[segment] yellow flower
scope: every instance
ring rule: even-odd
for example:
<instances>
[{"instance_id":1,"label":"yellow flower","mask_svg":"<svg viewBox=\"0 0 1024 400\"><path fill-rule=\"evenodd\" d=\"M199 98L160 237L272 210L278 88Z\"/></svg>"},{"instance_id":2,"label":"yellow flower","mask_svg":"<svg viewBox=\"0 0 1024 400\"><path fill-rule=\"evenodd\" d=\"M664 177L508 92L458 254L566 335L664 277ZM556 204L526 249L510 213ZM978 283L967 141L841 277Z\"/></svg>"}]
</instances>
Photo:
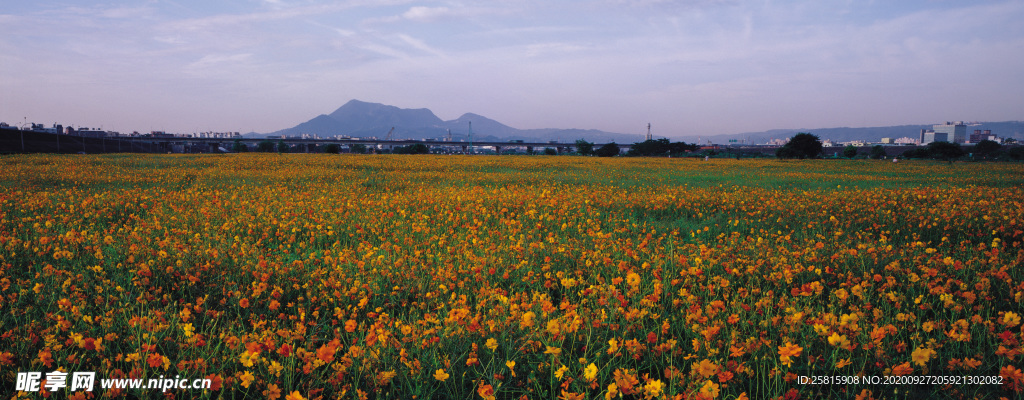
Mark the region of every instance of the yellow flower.
<instances>
[{"instance_id":1,"label":"yellow flower","mask_svg":"<svg viewBox=\"0 0 1024 400\"><path fill-rule=\"evenodd\" d=\"M534 326L535 322L536 315L533 311L528 311L522 315L521 320L521 325L523 328L530 327Z\"/></svg>"},{"instance_id":2,"label":"yellow flower","mask_svg":"<svg viewBox=\"0 0 1024 400\"><path fill-rule=\"evenodd\" d=\"M613 354L617 352L619 348L619 345L617 340L613 338L608 341L609 347L608 351L607 349L607 354Z\"/></svg>"},{"instance_id":3,"label":"yellow flower","mask_svg":"<svg viewBox=\"0 0 1024 400\"><path fill-rule=\"evenodd\" d=\"M700 393L706 397L713 399L718 397L720 390L720 386L712 381L707 380L701 388Z\"/></svg>"},{"instance_id":4,"label":"yellow flower","mask_svg":"<svg viewBox=\"0 0 1024 400\"><path fill-rule=\"evenodd\" d=\"M546 327L547 332L554 336L557 336L561 331L561 327L558 321L556 320L550 320L547 324L547 329Z\"/></svg>"},{"instance_id":5,"label":"yellow flower","mask_svg":"<svg viewBox=\"0 0 1024 400\"><path fill-rule=\"evenodd\" d=\"M272 361L270 366L268 368L269 371L277 377L279 377L281 372L283 369L283 365L282 365L276 361Z\"/></svg>"},{"instance_id":6,"label":"yellow flower","mask_svg":"<svg viewBox=\"0 0 1024 400\"><path fill-rule=\"evenodd\" d=\"M845 335L839 335L838 333L834 333L828 337L828 342L833 346L844 348L847 348L850 344L850 342Z\"/></svg>"},{"instance_id":7,"label":"yellow flower","mask_svg":"<svg viewBox=\"0 0 1024 400\"><path fill-rule=\"evenodd\" d=\"M484 345L492 351L496 350L498 346L498 342L494 339L492 338L488 338Z\"/></svg>"},{"instance_id":8,"label":"yellow flower","mask_svg":"<svg viewBox=\"0 0 1024 400\"><path fill-rule=\"evenodd\" d=\"M641 279L639 275L634 272L631 272L627 274L626 279L627 284L633 287L637 287L641 284Z\"/></svg>"},{"instance_id":9,"label":"yellow flower","mask_svg":"<svg viewBox=\"0 0 1024 400\"><path fill-rule=\"evenodd\" d=\"M1003 318L1002 323L1008 327L1015 327L1021 323L1021 317L1017 313L1011 312L1006 312Z\"/></svg>"},{"instance_id":10,"label":"yellow flower","mask_svg":"<svg viewBox=\"0 0 1024 400\"><path fill-rule=\"evenodd\" d=\"M587 381L594 381L598 372L597 366L593 362L584 369L584 379Z\"/></svg>"},{"instance_id":11,"label":"yellow flower","mask_svg":"<svg viewBox=\"0 0 1024 400\"><path fill-rule=\"evenodd\" d=\"M561 351L561 349L556 347L546 346L546 349L544 353L545 354L560 355Z\"/></svg>"},{"instance_id":12,"label":"yellow flower","mask_svg":"<svg viewBox=\"0 0 1024 400\"><path fill-rule=\"evenodd\" d=\"M437 369L433 375L434 378L439 381L443 382L449 378L451 376L447 373L446 373L444 369Z\"/></svg>"},{"instance_id":13,"label":"yellow flower","mask_svg":"<svg viewBox=\"0 0 1024 400\"><path fill-rule=\"evenodd\" d=\"M605 395L605 400L610 400L617 397L619 395L618 386L614 383L612 383L607 386L607 391Z\"/></svg>"},{"instance_id":14,"label":"yellow flower","mask_svg":"<svg viewBox=\"0 0 1024 400\"><path fill-rule=\"evenodd\" d=\"M920 366L924 366L936 352L932 349L919 347L913 351L911 355L912 361L916 364Z\"/></svg>"},{"instance_id":15,"label":"yellow flower","mask_svg":"<svg viewBox=\"0 0 1024 400\"><path fill-rule=\"evenodd\" d=\"M515 365L516 365L515 361L514 361L508 360L510 361L506 361L505 365L510 369L512 377L515 377L516 375L514 369Z\"/></svg>"},{"instance_id":16,"label":"yellow flower","mask_svg":"<svg viewBox=\"0 0 1024 400\"><path fill-rule=\"evenodd\" d=\"M567 366L563 365L558 369L554 373L557 379L561 380L562 379L564 375L569 369Z\"/></svg>"},{"instance_id":17,"label":"yellow flower","mask_svg":"<svg viewBox=\"0 0 1024 400\"><path fill-rule=\"evenodd\" d=\"M241 381L241 385L245 388L248 388L254 380L255 378L250 371L245 371L240 377Z\"/></svg>"},{"instance_id":18,"label":"yellow flower","mask_svg":"<svg viewBox=\"0 0 1024 400\"><path fill-rule=\"evenodd\" d=\"M664 385L659 378L659 380L652 380L647 383L644 388L645 399L651 399L660 396L662 392ZM717 397L717 385L711 384L715 386L716 394Z\"/></svg>"}]
</instances>

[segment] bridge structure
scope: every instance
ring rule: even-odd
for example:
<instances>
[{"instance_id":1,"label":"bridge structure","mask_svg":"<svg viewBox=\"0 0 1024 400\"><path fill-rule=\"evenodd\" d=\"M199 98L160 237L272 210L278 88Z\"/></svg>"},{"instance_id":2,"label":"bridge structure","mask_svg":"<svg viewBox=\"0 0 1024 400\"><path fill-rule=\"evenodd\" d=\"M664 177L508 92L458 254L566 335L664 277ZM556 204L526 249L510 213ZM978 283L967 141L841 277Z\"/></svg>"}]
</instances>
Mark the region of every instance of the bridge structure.
<instances>
[{"instance_id":1,"label":"bridge structure","mask_svg":"<svg viewBox=\"0 0 1024 400\"><path fill-rule=\"evenodd\" d=\"M390 150L398 147L419 144L425 145L433 152L470 154L486 151L501 154L510 150L532 148L538 149L553 148L560 154L577 151L577 145L573 143L511 141L475 141L471 142L426 140L348 139L261 138L245 137L198 137L163 135L117 136L98 137L48 133L13 129L0 129L0 153L106 153L129 152L160 153L207 153L230 152L236 143L240 143L253 151L263 141L283 142L295 151L311 153L323 150L319 147L336 144L348 150L354 145L364 145L375 151ZM633 144L618 144L622 152L628 151ZM594 150L599 148L606 143L594 143Z\"/></svg>"},{"instance_id":2,"label":"bridge structure","mask_svg":"<svg viewBox=\"0 0 1024 400\"><path fill-rule=\"evenodd\" d=\"M290 138L271 139L263 138L240 138L234 139L212 138L154 138L151 140L170 141L167 143L196 144L222 147L228 149L237 141L252 147L262 141L271 140L275 142L282 141L288 145L303 148L308 152L312 152L315 147L336 144L346 146L361 144L376 149L392 149L397 147L421 144L431 149L452 152L471 153L483 148L492 148L496 154L501 154L503 150L533 148L554 148L559 153L576 151L577 144L573 143L488 141L459 142L451 141L359 139L312 139ZM632 144L619 144L620 150L624 152L629 150ZM603 144L594 144L595 149L600 148Z\"/></svg>"}]
</instances>

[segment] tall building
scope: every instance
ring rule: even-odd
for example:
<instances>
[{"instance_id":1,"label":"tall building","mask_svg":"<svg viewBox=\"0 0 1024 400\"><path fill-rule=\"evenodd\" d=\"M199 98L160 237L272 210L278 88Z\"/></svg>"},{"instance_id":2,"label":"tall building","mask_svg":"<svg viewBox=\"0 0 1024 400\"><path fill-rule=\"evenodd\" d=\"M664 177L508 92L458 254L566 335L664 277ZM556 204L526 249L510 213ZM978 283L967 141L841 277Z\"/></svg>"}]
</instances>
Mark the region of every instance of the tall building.
<instances>
[{"instance_id":1,"label":"tall building","mask_svg":"<svg viewBox=\"0 0 1024 400\"><path fill-rule=\"evenodd\" d=\"M938 125L934 125L933 129L937 136L940 133L944 133L947 141L953 143L963 143L967 140L966 133L966 125L961 121L957 122L947 122L944 124ZM937 138L936 141L940 141Z\"/></svg>"},{"instance_id":2,"label":"tall building","mask_svg":"<svg viewBox=\"0 0 1024 400\"><path fill-rule=\"evenodd\" d=\"M933 125L933 129L929 130L925 129L921 130L919 142L923 145L933 142L937 142L944 141L954 143L965 143L966 139L966 125L961 121L956 122L947 122L944 124Z\"/></svg>"}]
</instances>

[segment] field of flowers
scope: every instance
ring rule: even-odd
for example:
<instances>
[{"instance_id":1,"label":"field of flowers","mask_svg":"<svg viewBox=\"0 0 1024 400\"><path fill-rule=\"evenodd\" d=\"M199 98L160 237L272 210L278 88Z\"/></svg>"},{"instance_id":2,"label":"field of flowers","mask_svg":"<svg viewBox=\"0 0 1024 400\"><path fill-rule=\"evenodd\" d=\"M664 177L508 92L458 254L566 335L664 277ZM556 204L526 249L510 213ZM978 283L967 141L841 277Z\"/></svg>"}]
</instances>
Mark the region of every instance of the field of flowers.
<instances>
[{"instance_id":1,"label":"field of flowers","mask_svg":"<svg viewBox=\"0 0 1024 400\"><path fill-rule=\"evenodd\" d=\"M845 161L712 160L557 157L250 155L0 156L0 394L6 398L72 397L351 399L591 399L1020 398L1024 392L1022 305L1024 301L1024 164ZM203 390L13 391L19 371L92 371L107 378L210 378L213 387ZM921 385L903 377L937 377ZM828 384L803 384L810 376Z\"/></svg>"}]
</instances>

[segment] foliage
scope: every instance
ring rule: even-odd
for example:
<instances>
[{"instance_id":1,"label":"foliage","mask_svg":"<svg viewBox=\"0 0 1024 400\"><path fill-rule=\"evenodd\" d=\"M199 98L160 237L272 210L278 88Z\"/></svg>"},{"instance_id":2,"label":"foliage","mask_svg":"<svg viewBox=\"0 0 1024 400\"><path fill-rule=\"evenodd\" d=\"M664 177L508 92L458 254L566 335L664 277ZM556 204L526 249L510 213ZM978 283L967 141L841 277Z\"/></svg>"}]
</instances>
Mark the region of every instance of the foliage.
<instances>
[{"instance_id":1,"label":"foliage","mask_svg":"<svg viewBox=\"0 0 1024 400\"><path fill-rule=\"evenodd\" d=\"M275 151L276 146L274 142L270 140L263 140L257 143L257 152L271 152Z\"/></svg>"},{"instance_id":2,"label":"foliage","mask_svg":"<svg viewBox=\"0 0 1024 400\"><path fill-rule=\"evenodd\" d=\"M597 157L611 157L616 156L620 154L620 148L616 143L612 142L601 146L596 152Z\"/></svg>"},{"instance_id":3,"label":"foliage","mask_svg":"<svg viewBox=\"0 0 1024 400\"><path fill-rule=\"evenodd\" d=\"M1013 146L1008 149L1006 153L1009 158L1013 160L1024 160L1024 146L1018 146Z\"/></svg>"},{"instance_id":4,"label":"foliage","mask_svg":"<svg viewBox=\"0 0 1024 400\"><path fill-rule=\"evenodd\" d=\"M848 145L844 147L843 152L843 156L847 158L855 158L858 153L858 148L852 145Z\"/></svg>"},{"instance_id":5,"label":"foliage","mask_svg":"<svg viewBox=\"0 0 1024 400\"><path fill-rule=\"evenodd\" d=\"M791 138L785 145L776 152L777 157L782 158L816 158L820 156L822 152L823 146L818 136L808 133L798 133ZM844 150L844 155L846 154L846 150Z\"/></svg>"},{"instance_id":6,"label":"foliage","mask_svg":"<svg viewBox=\"0 0 1024 400\"><path fill-rule=\"evenodd\" d=\"M578 153L582 155L587 156L594 154L594 144L582 139L580 139L575 142Z\"/></svg>"},{"instance_id":7,"label":"foliage","mask_svg":"<svg viewBox=\"0 0 1024 400\"><path fill-rule=\"evenodd\" d=\"M424 144L420 143L416 143L410 145L397 147L393 149L392 154L429 154L429 148Z\"/></svg>"},{"instance_id":8,"label":"foliage","mask_svg":"<svg viewBox=\"0 0 1024 400\"><path fill-rule=\"evenodd\" d=\"M289 151L289 147L285 142L283 139L279 139L276 145L276 149L278 153L285 153Z\"/></svg>"},{"instance_id":9,"label":"foliage","mask_svg":"<svg viewBox=\"0 0 1024 400\"><path fill-rule=\"evenodd\" d=\"M354 144L350 146L350 149L353 154L354 153L358 154L362 154L366 153L368 147L364 144Z\"/></svg>"},{"instance_id":10,"label":"foliage","mask_svg":"<svg viewBox=\"0 0 1024 400\"><path fill-rule=\"evenodd\" d=\"M239 139L235 139L232 146L231 151L237 153L246 152L248 151L248 147Z\"/></svg>"},{"instance_id":11,"label":"foliage","mask_svg":"<svg viewBox=\"0 0 1024 400\"><path fill-rule=\"evenodd\" d=\"M627 155L634 156L678 156L688 152L695 151L700 147L696 144L688 144L684 142L671 142L665 137L660 139L652 139L642 142L633 144L630 149Z\"/></svg>"},{"instance_id":12,"label":"foliage","mask_svg":"<svg viewBox=\"0 0 1024 400\"><path fill-rule=\"evenodd\" d=\"M997 142L990 140L983 140L974 145L974 152L975 152L982 156L989 156L993 155L999 151L1003 146Z\"/></svg>"},{"instance_id":13,"label":"foliage","mask_svg":"<svg viewBox=\"0 0 1024 400\"><path fill-rule=\"evenodd\" d=\"M99 390L82 398L314 398L528 399L817 398L1022 398L1021 337L1024 164L904 162L898 164L716 159L712 162L626 158L382 156L304 154L240 155L19 155L0 157L0 355L5 389L12 390L15 371L96 371L98 378L210 378L215 386L203 391ZM998 377L1003 384L902 385L898 394L888 385L806 385L795 377L887 377L896 376ZM41 392L11 396L42 398ZM66 387L56 398L73 397Z\"/></svg>"},{"instance_id":14,"label":"foliage","mask_svg":"<svg viewBox=\"0 0 1024 400\"><path fill-rule=\"evenodd\" d=\"M887 156L884 146L880 145L876 145L871 148L870 158L875 159L883 159Z\"/></svg>"},{"instance_id":15,"label":"foliage","mask_svg":"<svg viewBox=\"0 0 1024 400\"><path fill-rule=\"evenodd\" d=\"M335 143L327 144L324 148L324 152L330 154L336 154L340 153L340 145Z\"/></svg>"},{"instance_id":16,"label":"foliage","mask_svg":"<svg viewBox=\"0 0 1024 400\"><path fill-rule=\"evenodd\" d=\"M548 147L549 148L545 148L544 153L546 155L557 155L558 153L556 149Z\"/></svg>"},{"instance_id":17,"label":"foliage","mask_svg":"<svg viewBox=\"0 0 1024 400\"><path fill-rule=\"evenodd\" d=\"M951 160L962 157L965 153L959 144L942 141L937 142L928 143L928 152L931 157L942 160Z\"/></svg>"}]
</instances>

